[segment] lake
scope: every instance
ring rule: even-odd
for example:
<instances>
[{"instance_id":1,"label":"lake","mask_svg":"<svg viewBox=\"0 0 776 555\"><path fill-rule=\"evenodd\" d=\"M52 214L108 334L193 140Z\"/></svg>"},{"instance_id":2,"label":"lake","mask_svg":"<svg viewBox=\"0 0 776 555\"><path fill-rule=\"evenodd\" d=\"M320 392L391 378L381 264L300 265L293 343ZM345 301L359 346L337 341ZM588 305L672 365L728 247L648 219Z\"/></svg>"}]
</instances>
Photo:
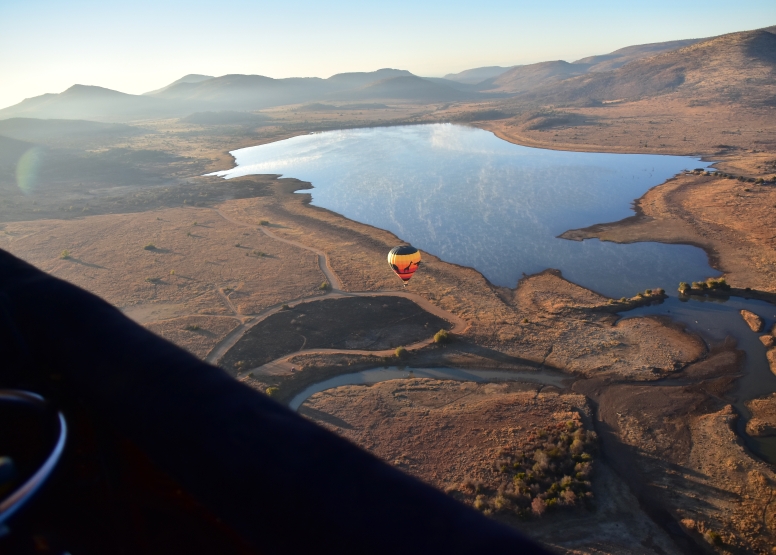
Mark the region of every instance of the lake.
<instances>
[{"instance_id":1,"label":"lake","mask_svg":"<svg viewBox=\"0 0 776 555\"><path fill-rule=\"evenodd\" d=\"M425 125L356 129L317 133L234 151L236 168L214 174L227 178L256 174L280 174L312 183L312 204L337 212L348 218L393 232L401 239L446 261L477 269L494 284L513 288L522 276L555 267L571 281L612 297L631 296L650 287L675 290L679 282L699 280L719 274L709 266L706 254L697 247L651 243L621 245L593 240L578 242L556 238L564 231L633 216L632 201L684 169L705 168L709 165L693 157L571 152L531 148L508 143L481 129L451 124Z\"/></svg>"}]
</instances>

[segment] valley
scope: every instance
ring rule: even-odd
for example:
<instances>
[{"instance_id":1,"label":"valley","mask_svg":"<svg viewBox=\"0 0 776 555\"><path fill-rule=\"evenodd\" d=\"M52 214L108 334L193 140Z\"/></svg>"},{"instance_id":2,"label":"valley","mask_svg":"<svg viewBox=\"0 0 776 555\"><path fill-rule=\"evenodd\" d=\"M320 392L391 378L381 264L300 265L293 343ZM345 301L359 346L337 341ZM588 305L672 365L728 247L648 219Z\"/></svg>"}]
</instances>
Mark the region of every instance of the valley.
<instances>
[{"instance_id":1,"label":"valley","mask_svg":"<svg viewBox=\"0 0 776 555\"><path fill-rule=\"evenodd\" d=\"M770 28L722 36L635 47L584 60L473 70L433 80L396 69L310 81L249 76L190 76L143 96L75 88L0 110L0 247L46 271L101 296L138 323L285 405L311 385L363 370L389 367L408 372L404 378L325 389L304 400L298 413L467 504L523 532L560 553L771 553L776 539L776 467L747 448L747 435L773 440L776 399L766 386L746 404L751 414L741 413L738 381L746 371L746 353L731 333L722 337L692 328L666 314L628 317L631 310L679 297L675 289L635 291L620 300L578 285L552 266L523 276L512 286L495 285L479 271L423 251L423 264L406 290L385 262L387 251L407 238L314 205L315 185L288 175L260 173L225 180L204 174L232 169L235 150L330 130L446 123L478 128L514 144L550 150L695 156L716 171L682 171L633 200L634 216L563 232L560 239L624 244L651 242L700 247L737 298L747 295L772 303L776 297L776 103L776 33ZM413 367L497 371L504 379L458 381L413 376ZM543 384L509 377L546 372L564 377L560 382ZM766 314L765 343L776 320Z\"/></svg>"}]
</instances>

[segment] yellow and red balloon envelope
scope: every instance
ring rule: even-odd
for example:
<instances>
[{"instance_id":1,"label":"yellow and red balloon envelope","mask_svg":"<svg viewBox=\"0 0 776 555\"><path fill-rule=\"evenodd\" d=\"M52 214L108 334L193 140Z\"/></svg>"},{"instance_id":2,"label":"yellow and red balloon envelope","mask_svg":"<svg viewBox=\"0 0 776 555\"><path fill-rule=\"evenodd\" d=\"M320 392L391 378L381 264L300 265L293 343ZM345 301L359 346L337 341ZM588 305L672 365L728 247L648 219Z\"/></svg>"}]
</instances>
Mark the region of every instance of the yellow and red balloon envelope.
<instances>
[{"instance_id":1,"label":"yellow and red balloon envelope","mask_svg":"<svg viewBox=\"0 0 776 555\"><path fill-rule=\"evenodd\" d=\"M410 245L396 246L388 253L388 262L393 270L403 281L405 286L420 265L421 259L420 251Z\"/></svg>"}]
</instances>

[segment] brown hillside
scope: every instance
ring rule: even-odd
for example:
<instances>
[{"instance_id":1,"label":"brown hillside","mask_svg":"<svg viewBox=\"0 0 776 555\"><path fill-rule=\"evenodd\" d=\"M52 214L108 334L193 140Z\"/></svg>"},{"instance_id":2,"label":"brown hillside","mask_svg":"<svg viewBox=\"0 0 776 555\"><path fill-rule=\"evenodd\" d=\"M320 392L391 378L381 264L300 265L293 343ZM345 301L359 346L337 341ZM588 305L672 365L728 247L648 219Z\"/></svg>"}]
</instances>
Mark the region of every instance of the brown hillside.
<instances>
[{"instance_id":1,"label":"brown hillside","mask_svg":"<svg viewBox=\"0 0 776 555\"><path fill-rule=\"evenodd\" d=\"M533 90L538 87L553 84L566 79L583 74L587 71L589 66L585 64L574 64L559 60L514 67L490 81L492 86L487 87L489 92L522 93Z\"/></svg>"},{"instance_id":2,"label":"brown hillside","mask_svg":"<svg viewBox=\"0 0 776 555\"><path fill-rule=\"evenodd\" d=\"M634 61L614 71L587 74L570 79L559 85L545 85L524 96L531 99L558 102L601 102L640 98L675 93L693 104L741 102L751 106L776 105L776 35L763 29L725 35L641 60Z\"/></svg>"}]
</instances>

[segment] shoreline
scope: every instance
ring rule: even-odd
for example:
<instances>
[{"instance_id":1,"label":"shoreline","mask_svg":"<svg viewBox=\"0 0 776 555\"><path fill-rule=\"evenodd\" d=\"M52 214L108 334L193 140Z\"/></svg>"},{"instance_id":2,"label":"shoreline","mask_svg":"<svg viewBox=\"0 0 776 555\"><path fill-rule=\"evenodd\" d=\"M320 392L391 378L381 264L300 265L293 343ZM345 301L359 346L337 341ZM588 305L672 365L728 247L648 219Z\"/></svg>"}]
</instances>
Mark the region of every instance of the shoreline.
<instances>
[{"instance_id":1,"label":"shoreline","mask_svg":"<svg viewBox=\"0 0 776 555\"><path fill-rule=\"evenodd\" d=\"M239 167L235 158L231 153L236 150L278 142L302 135L354 129L381 127L400 127L412 125L434 125L442 123L480 129L491 133L498 138L515 145L546 150L555 150L569 152L585 152L607 154L649 154L679 156L689 156L685 154L652 153L631 151L623 152L615 152L598 149L555 148L527 139L523 142L517 142L479 122L466 123L454 122L419 122L411 123L388 124L377 126L335 128L311 132L303 131L289 135L270 139L260 143L237 147L224 153L232 159L231 168L215 170L207 175L199 176L227 180L228 178L212 174L230 171ZM562 239L580 241L590 238L597 238L602 241L608 241L591 235L578 238L572 235L576 232L592 231L602 226L611 226L622 222L641 221L640 218L646 218L639 202L650 192L677 178L680 173L663 182L653 186L640 197L631 201L631 207L635 214L616 222L597 223L585 228L568 230L555 237ZM648 239L637 241L622 241L623 244L642 242L652 242L664 244L678 244L696 247L704 251L712 268L725 273L719 266L719 258L717 253L709 250L701 243L681 241L668 241L657 239ZM436 254L425 251L430 255L442 262L459 268L472 270L478 273L494 291L514 293L522 279L529 276L524 273L523 278L519 278L513 287L498 285L492 282L476 268L444 260ZM400 242L405 241L389 230L383 229L368 223L350 219L344 215L329 209L311 204L311 197L304 199L307 207L325 211L381 232L391 233ZM271 176L282 180L287 179L296 181L301 185L294 193L315 189L313 184L285 174L249 174L244 176L237 176L231 179L254 176ZM592 288L574 283L578 286L610 299L617 299ZM548 267L535 274L540 274L547 271L562 272L556 268ZM700 154L689 155L704 159ZM640 303L630 308L638 307Z\"/></svg>"}]
</instances>

